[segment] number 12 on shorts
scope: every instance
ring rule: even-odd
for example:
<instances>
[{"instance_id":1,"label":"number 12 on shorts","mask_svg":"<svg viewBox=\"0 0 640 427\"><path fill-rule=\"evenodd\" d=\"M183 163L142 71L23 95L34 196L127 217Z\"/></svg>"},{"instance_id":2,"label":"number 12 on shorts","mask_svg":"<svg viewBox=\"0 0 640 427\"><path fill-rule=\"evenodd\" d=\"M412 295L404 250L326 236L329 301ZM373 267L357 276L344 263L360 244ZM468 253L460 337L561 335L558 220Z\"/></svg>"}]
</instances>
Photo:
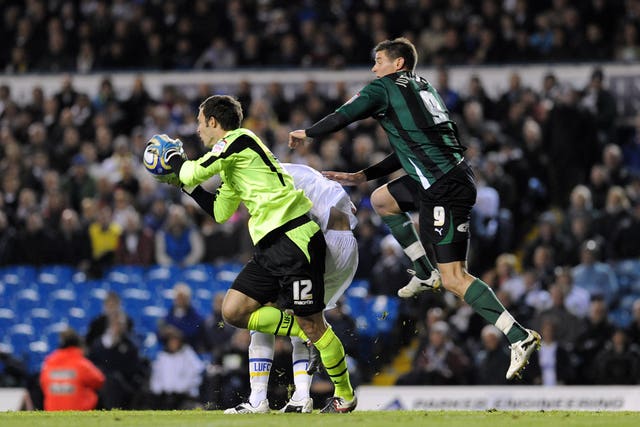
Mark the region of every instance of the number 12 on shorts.
<instances>
[{"instance_id":1,"label":"number 12 on shorts","mask_svg":"<svg viewBox=\"0 0 640 427\"><path fill-rule=\"evenodd\" d=\"M312 290L312 281L308 279L303 279L305 280L300 280L294 281L292 285L293 287L293 301L305 301L313 299Z\"/></svg>"}]
</instances>

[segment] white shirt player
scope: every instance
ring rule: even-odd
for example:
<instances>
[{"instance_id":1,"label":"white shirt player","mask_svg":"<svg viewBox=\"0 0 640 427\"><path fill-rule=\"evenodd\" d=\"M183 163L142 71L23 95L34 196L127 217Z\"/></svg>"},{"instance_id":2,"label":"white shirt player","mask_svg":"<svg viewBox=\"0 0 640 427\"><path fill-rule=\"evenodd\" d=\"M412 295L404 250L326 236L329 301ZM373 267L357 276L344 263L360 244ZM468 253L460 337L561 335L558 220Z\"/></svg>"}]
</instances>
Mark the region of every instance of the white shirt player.
<instances>
[{"instance_id":1,"label":"white shirt player","mask_svg":"<svg viewBox=\"0 0 640 427\"><path fill-rule=\"evenodd\" d=\"M353 230L357 224L357 219L352 211L353 205L348 195L339 183L324 178L321 173L306 165L300 164L283 163L282 165L289 174L293 176L295 188L302 190L313 203L310 213L313 220L320 225L322 231L326 233L330 212L330 208L335 207L347 215L349 219L350 228Z\"/></svg>"},{"instance_id":2,"label":"white shirt player","mask_svg":"<svg viewBox=\"0 0 640 427\"><path fill-rule=\"evenodd\" d=\"M321 173L306 165L285 163L283 167L293 178L295 188L303 190L313 204L310 214L313 220L319 224L324 235L327 246L324 280L325 284L325 311L334 308L336 302L342 295L353 279L358 265L358 251L357 242L352 232L357 224L357 219L353 213L354 206L345 190L336 182L324 178ZM328 228L330 214L332 206L336 208L347 216L351 230L334 230Z\"/></svg>"}]
</instances>

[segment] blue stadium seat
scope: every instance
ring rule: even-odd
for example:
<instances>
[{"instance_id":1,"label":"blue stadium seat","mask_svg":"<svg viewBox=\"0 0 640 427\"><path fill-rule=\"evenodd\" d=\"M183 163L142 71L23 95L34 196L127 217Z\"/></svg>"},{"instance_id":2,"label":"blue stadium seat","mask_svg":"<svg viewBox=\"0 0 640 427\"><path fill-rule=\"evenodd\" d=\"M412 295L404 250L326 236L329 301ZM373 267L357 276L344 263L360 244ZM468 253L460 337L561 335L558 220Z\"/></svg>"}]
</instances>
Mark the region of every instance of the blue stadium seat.
<instances>
[{"instance_id":1,"label":"blue stadium seat","mask_svg":"<svg viewBox=\"0 0 640 427\"><path fill-rule=\"evenodd\" d=\"M4 331L0 334L0 338L3 338L4 333L10 329L17 321L15 313L12 309L8 308L4 308L0 307L0 331Z\"/></svg>"},{"instance_id":2,"label":"blue stadium seat","mask_svg":"<svg viewBox=\"0 0 640 427\"><path fill-rule=\"evenodd\" d=\"M44 331L42 337L47 343L50 349L55 349L59 347L59 334L63 331L69 328L69 324L65 321L58 321L48 326Z\"/></svg>"},{"instance_id":3,"label":"blue stadium seat","mask_svg":"<svg viewBox=\"0 0 640 427\"><path fill-rule=\"evenodd\" d=\"M382 295L368 300L368 307L367 312L372 323L375 323L375 328L379 333L386 334L390 333L392 331L399 314L399 302L397 298L385 296Z\"/></svg>"},{"instance_id":4,"label":"blue stadium seat","mask_svg":"<svg viewBox=\"0 0 640 427\"><path fill-rule=\"evenodd\" d=\"M613 267L620 287L621 294L628 292L636 283L640 283L640 260L629 260L618 261Z\"/></svg>"},{"instance_id":5,"label":"blue stadium seat","mask_svg":"<svg viewBox=\"0 0 640 427\"><path fill-rule=\"evenodd\" d=\"M124 311L130 315L134 316L140 313L144 307L151 304L151 292L145 289L132 288L128 288L123 290L121 294L120 294Z\"/></svg>"},{"instance_id":6,"label":"blue stadium seat","mask_svg":"<svg viewBox=\"0 0 640 427\"><path fill-rule=\"evenodd\" d=\"M9 266L0 268L0 281L8 284L15 285L28 285L36 280L37 273L37 269L32 266L25 265L23 266Z\"/></svg>"},{"instance_id":7,"label":"blue stadium seat","mask_svg":"<svg viewBox=\"0 0 640 427\"><path fill-rule=\"evenodd\" d=\"M37 279L38 282L59 286L71 286L73 276L76 272L76 269L70 266L64 265L52 265L41 267L38 274Z\"/></svg>"},{"instance_id":8,"label":"blue stadium seat","mask_svg":"<svg viewBox=\"0 0 640 427\"><path fill-rule=\"evenodd\" d=\"M85 310L79 307L72 307L69 311L66 319L69 326L82 336L86 334L90 320L87 316L87 314Z\"/></svg>"},{"instance_id":9,"label":"blue stadium seat","mask_svg":"<svg viewBox=\"0 0 640 427\"><path fill-rule=\"evenodd\" d=\"M91 318L101 313L103 309L103 302L106 297L108 292L105 288L101 288L95 287L90 290L86 299L84 306L87 316Z\"/></svg>"},{"instance_id":10,"label":"blue stadium seat","mask_svg":"<svg viewBox=\"0 0 640 427\"><path fill-rule=\"evenodd\" d=\"M40 333L46 329L52 322L52 314L50 310L46 308L33 308L28 314L28 318L30 323L33 327L36 334Z\"/></svg>"},{"instance_id":11,"label":"blue stadium seat","mask_svg":"<svg viewBox=\"0 0 640 427\"><path fill-rule=\"evenodd\" d=\"M13 305L16 314L20 317L24 316L27 312L34 308L40 307L45 303L40 299L40 295L35 289L31 288L22 289L16 293L14 298Z\"/></svg>"},{"instance_id":12,"label":"blue stadium seat","mask_svg":"<svg viewBox=\"0 0 640 427\"><path fill-rule=\"evenodd\" d=\"M632 317L631 312L623 309L619 309L613 310L609 313L608 317L610 322L616 327L621 328L626 328L630 325L632 321Z\"/></svg>"},{"instance_id":13,"label":"blue stadium seat","mask_svg":"<svg viewBox=\"0 0 640 427\"><path fill-rule=\"evenodd\" d=\"M217 270L212 264L202 264L198 264L184 268L181 274L181 280L190 283L207 283L215 278Z\"/></svg>"},{"instance_id":14,"label":"blue stadium seat","mask_svg":"<svg viewBox=\"0 0 640 427\"><path fill-rule=\"evenodd\" d=\"M28 350L27 361L27 365L28 371L32 374L37 374L42 369L42 364L47 356L50 352L49 346L46 341L38 340L40 341L34 341L29 344Z\"/></svg>"},{"instance_id":15,"label":"blue stadium seat","mask_svg":"<svg viewBox=\"0 0 640 427\"><path fill-rule=\"evenodd\" d=\"M79 305L81 301L77 301L76 294L73 290L69 289L59 289L52 292L49 297L49 307L52 312L56 318L66 318L68 315L70 309Z\"/></svg>"},{"instance_id":16,"label":"blue stadium seat","mask_svg":"<svg viewBox=\"0 0 640 427\"><path fill-rule=\"evenodd\" d=\"M156 335L154 332L147 332L144 336L142 342L141 351L142 355L152 361L155 359L158 353L162 349Z\"/></svg>"},{"instance_id":17,"label":"blue stadium seat","mask_svg":"<svg viewBox=\"0 0 640 427\"><path fill-rule=\"evenodd\" d=\"M24 323L19 323L10 327L8 331L9 342L10 342L15 354L21 356L28 353L28 347L31 342L36 340L34 328L30 324Z\"/></svg>"},{"instance_id":18,"label":"blue stadium seat","mask_svg":"<svg viewBox=\"0 0 640 427\"><path fill-rule=\"evenodd\" d=\"M153 305L150 305L143 308L140 316L138 325L137 325L142 333L153 332L157 331L159 322L165 317L167 313L167 309L165 307Z\"/></svg>"}]
</instances>

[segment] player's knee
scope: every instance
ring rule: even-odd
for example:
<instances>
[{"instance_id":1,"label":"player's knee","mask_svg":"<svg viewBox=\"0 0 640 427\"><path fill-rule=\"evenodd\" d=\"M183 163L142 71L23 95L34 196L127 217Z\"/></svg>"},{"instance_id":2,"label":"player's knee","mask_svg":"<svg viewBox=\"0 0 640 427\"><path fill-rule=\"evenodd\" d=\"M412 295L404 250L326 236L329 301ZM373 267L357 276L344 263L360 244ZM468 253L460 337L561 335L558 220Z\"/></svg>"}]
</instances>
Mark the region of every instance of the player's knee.
<instances>
[{"instance_id":1,"label":"player's knee","mask_svg":"<svg viewBox=\"0 0 640 427\"><path fill-rule=\"evenodd\" d=\"M225 304L222 306L221 313L224 321L230 325L236 327L240 328L244 328L247 326L248 318L244 310L240 310L239 307L234 306L230 304Z\"/></svg>"},{"instance_id":2,"label":"player's knee","mask_svg":"<svg viewBox=\"0 0 640 427\"><path fill-rule=\"evenodd\" d=\"M373 208L377 214L382 216L389 215L396 213L397 212L393 212L395 204L393 199L389 192L380 188L374 191L371 196L371 203Z\"/></svg>"}]
</instances>

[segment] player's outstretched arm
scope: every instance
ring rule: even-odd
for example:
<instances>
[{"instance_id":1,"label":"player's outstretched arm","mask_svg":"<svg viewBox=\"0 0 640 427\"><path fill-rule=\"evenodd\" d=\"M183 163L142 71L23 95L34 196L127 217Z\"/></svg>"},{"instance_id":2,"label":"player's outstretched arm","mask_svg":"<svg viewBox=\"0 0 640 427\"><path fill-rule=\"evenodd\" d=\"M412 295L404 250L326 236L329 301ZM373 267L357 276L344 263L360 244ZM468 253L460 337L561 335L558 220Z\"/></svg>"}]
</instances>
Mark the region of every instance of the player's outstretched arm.
<instances>
[{"instance_id":1,"label":"player's outstretched arm","mask_svg":"<svg viewBox=\"0 0 640 427\"><path fill-rule=\"evenodd\" d=\"M328 171L322 171L322 175L326 178L337 182L342 185L347 186L353 186L358 185L367 181L366 176L363 171L356 172L350 173L346 172Z\"/></svg>"}]
</instances>

